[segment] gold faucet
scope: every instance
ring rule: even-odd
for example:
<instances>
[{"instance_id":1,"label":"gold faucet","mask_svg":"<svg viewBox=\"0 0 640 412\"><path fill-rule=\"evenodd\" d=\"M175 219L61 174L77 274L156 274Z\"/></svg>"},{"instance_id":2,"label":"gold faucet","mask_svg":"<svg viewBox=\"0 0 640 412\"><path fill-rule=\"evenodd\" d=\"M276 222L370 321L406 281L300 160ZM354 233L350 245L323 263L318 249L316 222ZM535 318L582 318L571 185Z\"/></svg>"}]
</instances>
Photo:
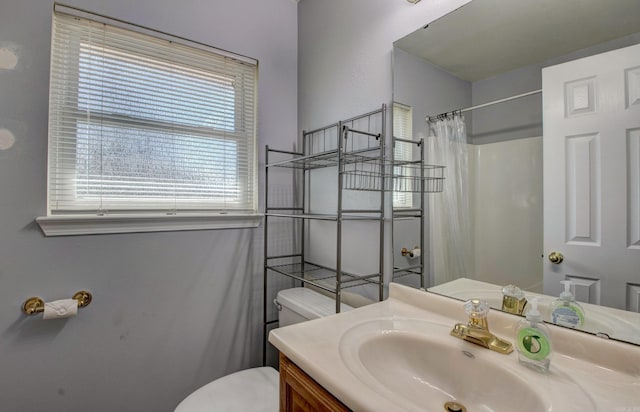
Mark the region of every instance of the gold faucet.
<instances>
[{"instance_id":1,"label":"gold faucet","mask_svg":"<svg viewBox=\"0 0 640 412\"><path fill-rule=\"evenodd\" d=\"M464 324L460 323L456 324L450 334L464 340L503 354L508 354L513 351L513 347L511 343L499 338L491 333L488 326L487 315L489 311L489 306L487 302L477 299L473 299L466 302L464 306L466 312L469 316L469 320L468 324Z\"/></svg>"},{"instance_id":2,"label":"gold faucet","mask_svg":"<svg viewBox=\"0 0 640 412\"><path fill-rule=\"evenodd\" d=\"M502 288L503 298L502 307L502 311L513 314L522 315L525 307L527 303L525 296L521 289L513 285L509 285Z\"/></svg>"}]
</instances>

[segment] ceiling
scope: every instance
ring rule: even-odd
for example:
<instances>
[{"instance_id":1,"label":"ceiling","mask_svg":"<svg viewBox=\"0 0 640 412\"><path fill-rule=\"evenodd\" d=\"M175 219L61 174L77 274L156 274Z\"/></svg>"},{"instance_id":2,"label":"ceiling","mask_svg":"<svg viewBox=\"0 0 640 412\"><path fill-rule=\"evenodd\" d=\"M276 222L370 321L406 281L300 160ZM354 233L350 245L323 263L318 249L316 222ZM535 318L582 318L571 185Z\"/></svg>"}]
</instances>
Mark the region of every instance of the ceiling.
<instances>
[{"instance_id":1,"label":"ceiling","mask_svg":"<svg viewBox=\"0 0 640 412\"><path fill-rule=\"evenodd\" d=\"M397 41L394 45L412 54L420 56L462 79L473 82L531 64L540 62L578 50L638 32L640 28L640 0L474 0L462 7Z\"/></svg>"}]
</instances>

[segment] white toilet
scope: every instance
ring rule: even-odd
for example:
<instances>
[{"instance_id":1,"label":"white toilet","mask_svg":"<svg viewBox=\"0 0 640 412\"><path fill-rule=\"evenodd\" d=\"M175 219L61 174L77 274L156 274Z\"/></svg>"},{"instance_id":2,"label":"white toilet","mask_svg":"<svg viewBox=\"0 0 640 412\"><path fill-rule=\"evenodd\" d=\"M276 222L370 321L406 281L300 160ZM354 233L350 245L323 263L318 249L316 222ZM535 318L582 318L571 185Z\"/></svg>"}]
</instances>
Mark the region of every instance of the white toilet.
<instances>
[{"instance_id":1,"label":"white toilet","mask_svg":"<svg viewBox=\"0 0 640 412\"><path fill-rule=\"evenodd\" d=\"M279 408L279 376L277 371L270 367L259 367L240 371L220 378L200 388L186 398L176 407L175 412L277 412ZM280 291L274 303L278 306L279 314L279 327L285 326L330 315L335 313L335 300L307 288L293 288ZM345 304L341 304L341 311L346 311L353 308Z\"/></svg>"}]
</instances>

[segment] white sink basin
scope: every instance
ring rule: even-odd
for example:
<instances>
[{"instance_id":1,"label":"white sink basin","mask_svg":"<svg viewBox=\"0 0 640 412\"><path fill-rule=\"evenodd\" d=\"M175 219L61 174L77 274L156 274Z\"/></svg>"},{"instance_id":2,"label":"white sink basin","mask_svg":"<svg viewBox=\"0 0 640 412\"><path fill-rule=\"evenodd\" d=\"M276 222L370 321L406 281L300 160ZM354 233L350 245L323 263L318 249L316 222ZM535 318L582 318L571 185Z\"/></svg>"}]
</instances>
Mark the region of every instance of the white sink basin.
<instances>
[{"instance_id":1,"label":"white sink basin","mask_svg":"<svg viewBox=\"0 0 640 412\"><path fill-rule=\"evenodd\" d=\"M344 334L339 345L343 361L356 377L379 393L394 401L404 403L403 408L410 410L445 410L445 403L452 402L465 406L468 411L553 411L551 400L545 390L538 390L522 377L521 368L514 370L510 367L514 359L462 341L449 335L452 326L411 319L380 319L355 326ZM583 399L587 398L579 387L565 379L567 395ZM580 406L581 411L595 410L589 401Z\"/></svg>"}]
</instances>

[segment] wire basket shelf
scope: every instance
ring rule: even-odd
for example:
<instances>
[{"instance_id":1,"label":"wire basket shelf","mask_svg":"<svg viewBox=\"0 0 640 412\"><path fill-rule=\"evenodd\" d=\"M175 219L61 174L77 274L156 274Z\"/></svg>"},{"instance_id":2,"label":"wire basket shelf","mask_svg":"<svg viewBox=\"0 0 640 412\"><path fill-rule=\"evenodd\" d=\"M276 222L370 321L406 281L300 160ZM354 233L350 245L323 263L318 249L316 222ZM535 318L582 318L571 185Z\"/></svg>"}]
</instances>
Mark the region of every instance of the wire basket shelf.
<instances>
[{"instance_id":1,"label":"wire basket shelf","mask_svg":"<svg viewBox=\"0 0 640 412\"><path fill-rule=\"evenodd\" d=\"M445 166L423 164L419 161L392 162L366 156L350 156L349 161L345 163L343 174L343 187L348 190L385 191L412 193L438 193L443 191L445 175Z\"/></svg>"}]
</instances>

